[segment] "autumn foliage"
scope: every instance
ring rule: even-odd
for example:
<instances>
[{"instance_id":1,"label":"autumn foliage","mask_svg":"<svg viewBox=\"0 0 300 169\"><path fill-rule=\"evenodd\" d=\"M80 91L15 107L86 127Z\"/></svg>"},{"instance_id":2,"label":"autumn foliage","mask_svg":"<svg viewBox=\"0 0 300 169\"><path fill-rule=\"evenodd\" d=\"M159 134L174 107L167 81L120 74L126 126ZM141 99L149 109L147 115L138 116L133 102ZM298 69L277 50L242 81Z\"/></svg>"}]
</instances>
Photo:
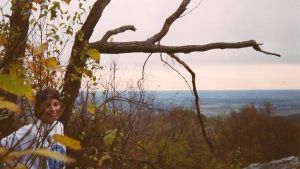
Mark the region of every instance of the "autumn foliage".
<instances>
[{"instance_id":1,"label":"autumn foliage","mask_svg":"<svg viewBox=\"0 0 300 169\"><path fill-rule=\"evenodd\" d=\"M237 112L233 111L229 114L216 117L206 117L205 122L209 136L213 143L216 149L216 155L212 154L203 139L199 124L196 119L196 115L193 111L180 108L174 108L169 111L160 111L142 108L138 106L132 107L128 110L113 109L109 106L105 109L96 106L95 114L90 113L84 109L84 105L77 105L77 111L73 113L71 125L69 127L71 135L81 141L83 148L80 152L74 152L77 162L73 165L82 168L91 167L110 168L160 168L171 169L175 168L184 169L188 168L192 169L207 168L222 168L226 169L240 168L254 162L263 162L299 154L299 131L299 127L283 117L274 115L274 110L270 104L266 104L258 108L253 105L246 105Z\"/></svg>"}]
</instances>

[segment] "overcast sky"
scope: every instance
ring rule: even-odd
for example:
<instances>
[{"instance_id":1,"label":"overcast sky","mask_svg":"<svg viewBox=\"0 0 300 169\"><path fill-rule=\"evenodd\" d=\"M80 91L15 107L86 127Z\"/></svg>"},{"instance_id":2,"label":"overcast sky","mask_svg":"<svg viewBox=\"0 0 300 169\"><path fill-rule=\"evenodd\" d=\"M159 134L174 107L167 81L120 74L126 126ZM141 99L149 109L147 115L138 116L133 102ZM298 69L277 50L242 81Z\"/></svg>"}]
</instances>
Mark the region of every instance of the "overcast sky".
<instances>
[{"instance_id":1,"label":"overcast sky","mask_svg":"<svg viewBox=\"0 0 300 169\"><path fill-rule=\"evenodd\" d=\"M187 12L201 1L201 5L191 13L177 20L172 26L167 36L160 42L165 45L175 45L204 44L212 42L233 42L254 39L258 42L265 44L261 47L265 50L282 54L281 58L276 57L257 52L251 48L236 50L217 50L201 53L181 54L179 55L184 61L190 65L197 75L197 82L199 90L215 89L300 89L300 0L294 0L201 0L193 0L188 8ZM177 8L181 1L177 0L168 1L156 0L112 0L106 9L101 19L96 28L91 41L97 40L107 30L116 28L123 25L132 24L137 28L137 32L128 32L114 36L114 41L144 40L160 30L165 19ZM151 57L146 67L146 87L150 89L167 90L188 89L184 81L175 73L161 62L158 54ZM118 55L114 55L113 58L117 58L119 67L119 79L124 83L131 79L135 82L140 76L143 63L147 56L146 54L138 53L139 54ZM102 55L102 63L106 63L110 61L112 57L111 55ZM190 76L179 65L175 65L183 74L190 81Z\"/></svg>"},{"instance_id":2,"label":"overcast sky","mask_svg":"<svg viewBox=\"0 0 300 169\"><path fill-rule=\"evenodd\" d=\"M177 20L172 26L168 34L160 43L164 45L180 45L203 44L214 42L232 42L243 41L253 39L260 43L263 43L262 49L281 54L281 58L264 54L256 51L250 48L244 49L214 50L206 52L197 52L189 54L181 54L177 55L183 60L190 65L197 75L196 77L198 89L202 90L227 89L300 89L300 0L192 0L192 2L188 7L187 12L201 2L200 6L189 14ZM113 41L121 41L144 40L156 33L160 30L166 18L176 10L181 2L181 0L112 0L104 12L102 17L96 27L90 42L99 40L106 31L112 29L125 25L133 25L137 28L136 32L127 32L113 36ZM153 54L145 68L146 77L145 86L147 90L183 90L188 88L183 79L173 71L161 62L159 54ZM136 54L102 55L101 63L107 71L112 58L117 59L119 68L117 76L121 84L125 86L130 80L134 85L141 76L142 66L148 54L138 53ZM174 65L190 82L190 76L179 64ZM76 10L76 4L77 0L72 0L68 7L70 12ZM86 3L92 5L95 0L90 0ZM162 56L166 59L166 54Z\"/></svg>"}]
</instances>

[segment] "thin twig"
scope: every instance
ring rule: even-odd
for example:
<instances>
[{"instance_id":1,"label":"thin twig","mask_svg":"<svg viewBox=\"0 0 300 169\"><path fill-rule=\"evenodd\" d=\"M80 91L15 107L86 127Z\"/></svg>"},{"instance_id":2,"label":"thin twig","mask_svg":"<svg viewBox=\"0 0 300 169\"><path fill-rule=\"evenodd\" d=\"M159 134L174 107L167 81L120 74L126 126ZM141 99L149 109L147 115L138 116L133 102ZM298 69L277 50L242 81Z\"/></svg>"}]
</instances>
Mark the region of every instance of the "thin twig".
<instances>
[{"instance_id":1,"label":"thin twig","mask_svg":"<svg viewBox=\"0 0 300 169\"><path fill-rule=\"evenodd\" d=\"M183 17L189 14L195 10L196 9L202 4L203 0L201 0L197 3L199 4L197 4L189 11L184 14L182 14L179 18Z\"/></svg>"},{"instance_id":2,"label":"thin twig","mask_svg":"<svg viewBox=\"0 0 300 169\"><path fill-rule=\"evenodd\" d=\"M161 57L161 61L168 66L180 76L182 76L180 77L184 80L188 87L191 92L192 90L192 89L186 78L176 69L166 61L162 59L164 58Z\"/></svg>"},{"instance_id":3,"label":"thin twig","mask_svg":"<svg viewBox=\"0 0 300 169\"><path fill-rule=\"evenodd\" d=\"M148 61L152 54L151 52L146 59L143 65L142 72L142 77L138 80L137 85L141 90L142 87L142 82L144 79L145 71L145 67Z\"/></svg>"}]
</instances>

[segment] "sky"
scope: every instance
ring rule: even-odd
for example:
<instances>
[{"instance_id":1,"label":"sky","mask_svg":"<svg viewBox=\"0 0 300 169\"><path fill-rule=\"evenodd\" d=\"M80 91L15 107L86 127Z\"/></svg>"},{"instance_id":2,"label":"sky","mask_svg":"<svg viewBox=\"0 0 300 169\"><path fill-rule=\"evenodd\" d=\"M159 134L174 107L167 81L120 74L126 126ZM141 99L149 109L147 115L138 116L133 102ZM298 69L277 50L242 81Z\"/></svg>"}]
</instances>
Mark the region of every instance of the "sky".
<instances>
[{"instance_id":1,"label":"sky","mask_svg":"<svg viewBox=\"0 0 300 169\"><path fill-rule=\"evenodd\" d=\"M278 53L283 57L267 55L256 51L251 48L240 49L214 50L203 52L196 52L188 54L178 54L178 56L188 64L196 74L196 81L198 90L222 90L285 89L300 89L300 0L192 0L187 9L189 11L199 4L201 4L191 12L175 21L166 36L162 39L161 44L166 45L190 45L205 44L213 42L235 42L253 39L262 44L261 48L267 51ZM133 25L138 29L134 32L129 31L113 36L113 41L129 41L144 40L159 32L166 18L174 12L180 4L182 0L112 0L106 8L94 31L90 42L99 41L106 31L125 25ZM101 65L105 68L99 73L105 80L108 76L110 62L114 59L117 63L117 75L118 85L125 88L130 84L135 85L141 77L143 65L148 55L144 53L135 53L133 54L101 55ZM187 90L188 86L183 78L160 60L160 54L153 54L145 66L145 81L144 85L146 90ZM183 75L190 84L191 78L187 71L174 62L163 53L162 57L166 60ZM65 6L71 12L77 9L78 0L72 0L69 6ZM88 0L84 5L92 5L96 0Z\"/></svg>"},{"instance_id":2,"label":"sky","mask_svg":"<svg viewBox=\"0 0 300 169\"><path fill-rule=\"evenodd\" d=\"M174 22L165 38L162 40L161 44L168 45L179 45L202 44L214 42L232 42L243 41L253 39L262 44L264 50L281 54L281 58L261 53L256 51L251 48L241 49L216 50L205 52L197 52L189 54L178 54L180 58L190 65L196 74L197 89L203 90L280 89L300 89L300 0L228 0L224 1L216 0L192 0L192 2L188 7L187 12L200 3L200 5L190 13ZM106 9L100 21L97 25L91 41L97 41L107 30L130 24L137 28L137 32L126 32L113 37L114 41L144 40L160 30L166 18L178 7L181 2L180 0L165 1L157 0L112 0ZM153 54L149 60L145 68L145 87L149 90L186 90L188 87L183 79L171 69L160 61L160 54ZM141 76L143 63L148 55L143 53L136 54L102 55L102 63L107 63L111 62L112 58L116 58L119 67L117 76L122 84L126 85L126 81L132 81L133 85ZM180 71L187 81L191 81L190 75L178 64L174 64L174 67ZM164 55L162 56L173 65L171 59Z\"/></svg>"}]
</instances>

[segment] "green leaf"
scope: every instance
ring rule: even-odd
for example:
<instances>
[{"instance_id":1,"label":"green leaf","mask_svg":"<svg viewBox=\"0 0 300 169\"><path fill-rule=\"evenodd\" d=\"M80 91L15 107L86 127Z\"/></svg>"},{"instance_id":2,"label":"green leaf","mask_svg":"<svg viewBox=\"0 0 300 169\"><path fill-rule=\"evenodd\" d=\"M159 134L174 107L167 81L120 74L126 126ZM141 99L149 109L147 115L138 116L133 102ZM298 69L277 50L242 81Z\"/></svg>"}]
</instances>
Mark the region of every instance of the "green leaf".
<instances>
[{"instance_id":1,"label":"green leaf","mask_svg":"<svg viewBox=\"0 0 300 169\"><path fill-rule=\"evenodd\" d=\"M104 113L108 113L109 111L108 107L105 103L102 107L102 112Z\"/></svg>"},{"instance_id":2,"label":"green leaf","mask_svg":"<svg viewBox=\"0 0 300 169\"><path fill-rule=\"evenodd\" d=\"M20 110L19 106L12 102L6 101L5 102L4 98L0 97L0 109L7 109L13 112L19 113L21 112L21 108Z\"/></svg>"},{"instance_id":3,"label":"green leaf","mask_svg":"<svg viewBox=\"0 0 300 169\"><path fill-rule=\"evenodd\" d=\"M113 129L115 130L110 130L106 131L106 134L103 139L104 144L109 145L111 145L113 142L116 136L117 130L118 129Z\"/></svg>"},{"instance_id":4,"label":"green leaf","mask_svg":"<svg viewBox=\"0 0 300 169\"><path fill-rule=\"evenodd\" d=\"M11 75L4 74L0 75L0 88L5 91L17 96L25 96L28 100L33 101L34 98L32 93L32 89L30 85L26 84L24 79L15 75Z\"/></svg>"},{"instance_id":5,"label":"green leaf","mask_svg":"<svg viewBox=\"0 0 300 169\"><path fill-rule=\"evenodd\" d=\"M80 141L74 139L70 137L57 134L54 134L52 138L56 141L63 144L69 148L75 150L79 150L81 149L81 145Z\"/></svg>"},{"instance_id":6,"label":"green leaf","mask_svg":"<svg viewBox=\"0 0 300 169\"><path fill-rule=\"evenodd\" d=\"M95 60L96 63L99 63L100 61L100 53L97 49L92 48L88 49L85 53L87 55L92 59Z\"/></svg>"},{"instance_id":7,"label":"green leaf","mask_svg":"<svg viewBox=\"0 0 300 169\"><path fill-rule=\"evenodd\" d=\"M48 48L48 42L46 42L44 43L39 46L33 48L33 54L36 55L43 54Z\"/></svg>"}]
</instances>

